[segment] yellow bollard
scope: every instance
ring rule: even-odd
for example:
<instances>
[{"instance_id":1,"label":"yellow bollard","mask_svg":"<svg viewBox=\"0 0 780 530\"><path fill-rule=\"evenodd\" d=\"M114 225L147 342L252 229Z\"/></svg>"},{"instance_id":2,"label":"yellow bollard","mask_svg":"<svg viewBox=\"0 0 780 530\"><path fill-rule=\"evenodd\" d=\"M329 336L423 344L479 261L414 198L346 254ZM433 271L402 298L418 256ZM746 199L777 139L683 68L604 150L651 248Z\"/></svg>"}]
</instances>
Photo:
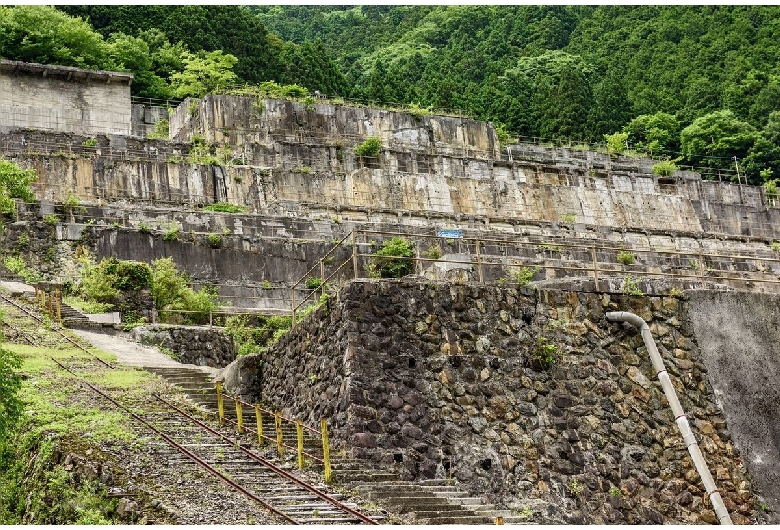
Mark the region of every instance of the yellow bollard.
<instances>
[{"instance_id":1,"label":"yellow bollard","mask_svg":"<svg viewBox=\"0 0 780 530\"><path fill-rule=\"evenodd\" d=\"M330 462L329 453L329 443L328 436L326 419L322 417L321 422L322 444L323 450L324 472L325 478L325 482L330 484L332 479Z\"/></svg>"},{"instance_id":2,"label":"yellow bollard","mask_svg":"<svg viewBox=\"0 0 780 530\"><path fill-rule=\"evenodd\" d=\"M498 525L503 525L504 523L504 518L501 516L497 516L495 519L495 524Z\"/></svg>"},{"instance_id":3,"label":"yellow bollard","mask_svg":"<svg viewBox=\"0 0 780 530\"><path fill-rule=\"evenodd\" d=\"M242 411L242 405L240 399L236 396L235 401L237 420L237 425L238 433L241 434L244 432L243 420Z\"/></svg>"},{"instance_id":4,"label":"yellow bollard","mask_svg":"<svg viewBox=\"0 0 780 530\"><path fill-rule=\"evenodd\" d=\"M300 419L296 423L297 433L298 463L299 469L303 469L304 465L304 457L303 452L304 448L303 443L303 429Z\"/></svg>"},{"instance_id":5,"label":"yellow bollard","mask_svg":"<svg viewBox=\"0 0 780 530\"><path fill-rule=\"evenodd\" d=\"M222 382L217 380L216 385L218 412L220 426L224 423L224 411L222 389Z\"/></svg>"},{"instance_id":6,"label":"yellow bollard","mask_svg":"<svg viewBox=\"0 0 780 530\"><path fill-rule=\"evenodd\" d=\"M283 443L283 436L282 429L281 416L280 412L275 412L275 422L277 443L277 447L279 456L283 456L284 452Z\"/></svg>"},{"instance_id":7,"label":"yellow bollard","mask_svg":"<svg viewBox=\"0 0 780 530\"><path fill-rule=\"evenodd\" d=\"M263 445L264 441L263 439L263 435L262 414L259 405L255 405L256 423L257 429L258 441L259 445Z\"/></svg>"}]
</instances>

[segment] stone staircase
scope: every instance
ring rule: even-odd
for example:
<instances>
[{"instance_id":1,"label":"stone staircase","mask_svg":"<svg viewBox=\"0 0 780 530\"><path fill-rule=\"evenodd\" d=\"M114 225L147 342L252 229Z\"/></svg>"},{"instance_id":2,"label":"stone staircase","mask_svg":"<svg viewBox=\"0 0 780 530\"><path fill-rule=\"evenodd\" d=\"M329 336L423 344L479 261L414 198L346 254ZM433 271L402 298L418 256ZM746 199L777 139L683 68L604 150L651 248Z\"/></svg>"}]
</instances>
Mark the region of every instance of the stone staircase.
<instances>
[{"instance_id":1,"label":"stone staircase","mask_svg":"<svg viewBox=\"0 0 780 530\"><path fill-rule=\"evenodd\" d=\"M450 480L425 480L417 482L401 481L395 472L372 467L364 461L332 457L332 468L334 481L341 486L356 490L364 497L390 512L403 514L418 524L496 524L496 517L502 517L504 524L523 523L527 520L470 495ZM217 402L213 375L206 371L190 367L165 368L145 367L148 371L158 374L171 384L181 388L189 400L216 414ZM295 426L287 422L282 422L284 444L295 446L297 436ZM274 417L266 413L263 417L263 428L266 436L275 437ZM246 427L254 428L257 422L252 407L243 407L243 420ZM321 450L311 438L305 438L305 451L321 457ZM226 419L235 421L236 413L232 401L226 400L224 406ZM294 457L294 451L288 451L288 458Z\"/></svg>"}]
</instances>

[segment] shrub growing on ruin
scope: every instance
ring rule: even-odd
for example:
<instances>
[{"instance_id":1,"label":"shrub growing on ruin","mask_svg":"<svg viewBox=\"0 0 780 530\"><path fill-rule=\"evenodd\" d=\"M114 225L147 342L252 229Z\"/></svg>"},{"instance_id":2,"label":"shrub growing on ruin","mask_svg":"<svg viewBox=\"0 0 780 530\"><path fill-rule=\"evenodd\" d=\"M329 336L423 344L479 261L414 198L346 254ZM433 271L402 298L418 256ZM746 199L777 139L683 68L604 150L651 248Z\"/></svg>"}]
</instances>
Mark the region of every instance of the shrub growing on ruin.
<instances>
[{"instance_id":1,"label":"shrub growing on ruin","mask_svg":"<svg viewBox=\"0 0 780 530\"><path fill-rule=\"evenodd\" d=\"M37 179L34 169L22 169L17 164L0 157L0 214L15 214L16 210L15 207L14 198L22 199L26 202L32 202L35 198L34 193L30 185Z\"/></svg>"},{"instance_id":2,"label":"shrub growing on ruin","mask_svg":"<svg viewBox=\"0 0 780 530\"><path fill-rule=\"evenodd\" d=\"M632 252L624 250L620 250L617 254L617 261L624 265L631 265L635 263L635 256Z\"/></svg>"},{"instance_id":3,"label":"shrub growing on ruin","mask_svg":"<svg viewBox=\"0 0 780 530\"><path fill-rule=\"evenodd\" d=\"M375 136L370 136L365 141L358 145L353 149L354 154L358 156L367 157L376 157L379 155L381 148L381 140Z\"/></svg>"},{"instance_id":4,"label":"shrub growing on ruin","mask_svg":"<svg viewBox=\"0 0 780 530\"><path fill-rule=\"evenodd\" d=\"M247 211L246 207L225 202L218 202L204 207L201 209L208 211L228 213L243 213Z\"/></svg>"},{"instance_id":5,"label":"shrub growing on ruin","mask_svg":"<svg viewBox=\"0 0 780 530\"><path fill-rule=\"evenodd\" d=\"M653 174L661 176L669 176L673 174L678 169L675 162L672 160L667 160L656 163L652 166L652 170Z\"/></svg>"},{"instance_id":6,"label":"shrub growing on ruin","mask_svg":"<svg viewBox=\"0 0 780 530\"><path fill-rule=\"evenodd\" d=\"M368 268L369 276L373 277L388 278L399 278L413 272L414 268L414 261L413 259L415 255L413 243L401 237L395 237L390 240L383 241L383 247L372 255Z\"/></svg>"}]
</instances>

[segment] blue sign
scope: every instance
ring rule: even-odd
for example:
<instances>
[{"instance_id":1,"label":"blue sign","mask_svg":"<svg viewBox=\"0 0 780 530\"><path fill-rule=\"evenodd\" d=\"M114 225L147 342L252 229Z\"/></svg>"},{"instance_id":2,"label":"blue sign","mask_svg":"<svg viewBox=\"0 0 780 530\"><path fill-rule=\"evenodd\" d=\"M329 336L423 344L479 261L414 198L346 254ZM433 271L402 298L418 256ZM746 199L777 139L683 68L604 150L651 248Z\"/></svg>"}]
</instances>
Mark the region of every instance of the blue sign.
<instances>
[{"instance_id":1,"label":"blue sign","mask_svg":"<svg viewBox=\"0 0 780 530\"><path fill-rule=\"evenodd\" d=\"M444 229L438 231L437 234L438 237L446 238L450 239L461 238L463 237L463 231L460 229Z\"/></svg>"}]
</instances>

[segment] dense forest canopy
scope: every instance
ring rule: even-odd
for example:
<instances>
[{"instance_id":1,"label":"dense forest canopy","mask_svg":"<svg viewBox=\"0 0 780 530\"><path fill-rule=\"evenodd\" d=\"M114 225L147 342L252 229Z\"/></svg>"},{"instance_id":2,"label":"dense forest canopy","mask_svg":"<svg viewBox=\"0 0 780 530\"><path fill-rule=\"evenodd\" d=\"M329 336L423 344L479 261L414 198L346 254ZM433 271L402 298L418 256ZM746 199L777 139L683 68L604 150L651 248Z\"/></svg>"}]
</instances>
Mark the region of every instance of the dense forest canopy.
<instances>
[{"instance_id":1,"label":"dense forest canopy","mask_svg":"<svg viewBox=\"0 0 780 530\"><path fill-rule=\"evenodd\" d=\"M624 137L632 149L701 166L734 168L734 156L754 184L780 178L780 6L199 6L28 6L0 7L0 54L2 58L134 72L133 94L159 98L197 96L233 85L273 81L374 104L415 104L424 108L457 109L477 119L489 120L511 135L597 142L611 134L613 147Z\"/></svg>"}]
</instances>

